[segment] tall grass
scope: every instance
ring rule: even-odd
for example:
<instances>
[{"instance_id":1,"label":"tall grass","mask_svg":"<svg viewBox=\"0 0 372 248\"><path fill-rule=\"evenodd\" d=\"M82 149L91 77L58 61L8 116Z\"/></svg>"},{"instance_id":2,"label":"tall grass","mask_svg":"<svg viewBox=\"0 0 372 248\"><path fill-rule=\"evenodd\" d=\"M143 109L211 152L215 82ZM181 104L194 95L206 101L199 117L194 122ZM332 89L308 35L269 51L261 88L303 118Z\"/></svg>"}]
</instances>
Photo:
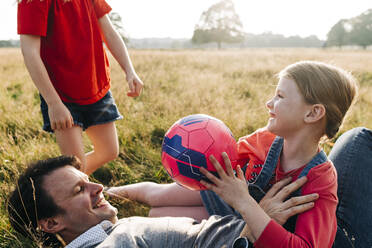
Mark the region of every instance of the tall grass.
<instances>
[{"instance_id":1,"label":"tall grass","mask_svg":"<svg viewBox=\"0 0 372 248\"><path fill-rule=\"evenodd\" d=\"M173 122L186 115L197 113L205 113L219 118L229 126L236 138L252 132L256 129L265 125L268 117L265 103L273 94L277 80L274 75L289 64L301 60L318 60L331 63L353 72L360 83L360 92L357 102L348 116L339 134L353 127L360 126L372 127L372 53L367 51L343 51L308 49L250 49L246 50L206 51L195 50L187 51L131 51L132 60L138 73L146 85L143 94L134 100L126 96L127 87L124 74L115 61L111 57L112 91L119 109L125 118L117 123L120 146L120 155L116 160L109 163L102 169L93 174L93 180L100 181L107 185L122 185L147 180L169 183L170 179L162 168L160 160L160 152L163 135ZM31 247L37 244L27 243L13 232L9 225L6 213L6 197L14 185L14 181L29 161L60 155L54 136L41 131L42 120L39 108L39 96L27 72L19 49L0 49L0 196L2 204L0 210L0 247ZM121 217L132 215L146 215L148 207L127 201L114 201ZM91 150L91 145L84 136L86 151ZM326 152L330 149L333 141L325 145Z\"/></svg>"}]
</instances>

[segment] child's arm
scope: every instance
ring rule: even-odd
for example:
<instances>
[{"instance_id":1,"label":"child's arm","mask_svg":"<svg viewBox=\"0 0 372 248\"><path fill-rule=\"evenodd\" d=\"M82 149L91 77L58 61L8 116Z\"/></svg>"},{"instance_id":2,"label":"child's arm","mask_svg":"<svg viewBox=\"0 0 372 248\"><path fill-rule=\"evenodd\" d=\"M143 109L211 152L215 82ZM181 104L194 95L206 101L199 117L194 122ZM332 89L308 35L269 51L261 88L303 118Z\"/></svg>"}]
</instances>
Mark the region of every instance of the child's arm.
<instances>
[{"instance_id":1,"label":"child's arm","mask_svg":"<svg viewBox=\"0 0 372 248\"><path fill-rule=\"evenodd\" d=\"M48 112L52 130L69 128L73 126L73 120L71 115L69 111L62 102L51 82L48 74L44 64L40 56L40 36L28 35L20 35L21 46L22 52L26 66L35 85L45 100L48 106Z\"/></svg>"},{"instance_id":2,"label":"child's arm","mask_svg":"<svg viewBox=\"0 0 372 248\"><path fill-rule=\"evenodd\" d=\"M120 198L125 198L147 204L152 207L161 207L184 206L202 206L202 201L200 195L198 191L192 191L181 186L175 183L167 184L159 184L151 182L141 182L139 183L131 184L122 186L112 187L108 188L105 192L110 196Z\"/></svg>"},{"instance_id":3,"label":"child's arm","mask_svg":"<svg viewBox=\"0 0 372 248\"><path fill-rule=\"evenodd\" d=\"M114 57L118 62L123 70L125 71L128 84L129 88L128 96L134 97L139 96L143 87L143 83L136 73L131 62L127 49L124 42L111 23L107 15L102 16L104 17L99 18L99 23L104 36L106 44L110 51Z\"/></svg>"},{"instance_id":4,"label":"child's arm","mask_svg":"<svg viewBox=\"0 0 372 248\"><path fill-rule=\"evenodd\" d=\"M248 231L246 234L251 242L255 242L259 237L271 220L271 219L253 198L249 194L247 185L242 171L238 165L236 178L231 166L231 163L226 153L222 153L226 168L226 173L216 159L212 155L210 158L216 169L220 178L214 176L205 169L201 167L200 170L213 184L208 183L205 181L200 181L206 188L215 192L227 203L240 213L248 226Z\"/></svg>"}]
</instances>

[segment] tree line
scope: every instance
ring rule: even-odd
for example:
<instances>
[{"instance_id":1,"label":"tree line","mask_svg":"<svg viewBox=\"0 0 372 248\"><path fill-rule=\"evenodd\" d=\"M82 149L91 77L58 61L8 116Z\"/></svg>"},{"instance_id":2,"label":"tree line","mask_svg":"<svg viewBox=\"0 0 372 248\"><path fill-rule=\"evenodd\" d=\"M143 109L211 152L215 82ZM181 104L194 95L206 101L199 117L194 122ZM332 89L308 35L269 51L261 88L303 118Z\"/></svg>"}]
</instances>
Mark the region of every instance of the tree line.
<instances>
[{"instance_id":1,"label":"tree line","mask_svg":"<svg viewBox=\"0 0 372 248\"><path fill-rule=\"evenodd\" d=\"M365 48L372 45L372 9L367 10L360 15L349 19L343 19L336 23L327 34L327 41L319 40L315 35L303 38L299 36L294 36L286 37L282 35L269 32L261 34L251 34L243 32L243 25L238 14L237 14L232 0L222 0L214 4L201 14L200 20L195 26L193 35L190 41L171 41L172 45L167 48L174 48L175 44L178 48L213 47L213 43L220 49L223 45L227 47L306 47L359 46ZM121 16L115 12L108 14L111 21L123 39L132 47L136 47L137 42L132 42L136 44L130 45L131 40L127 36L123 25ZM19 46L19 41L13 41L1 40L0 47L10 47ZM150 43L147 48L152 48ZM155 46L162 46L160 43Z\"/></svg>"},{"instance_id":2,"label":"tree line","mask_svg":"<svg viewBox=\"0 0 372 248\"><path fill-rule=\"evenodd\" d=\"M343 19L336 23L331 29L328 33L326 45L329 46L337 46L339 47L348 45L351 46L360 46L364 48L364 49L368 46L372 45L372 9L369 9L358 16L348 19Z\"/></svg>"},{"instance_id":3,"label":"tree line","mask_svg":"<svg viewBox=\"0 0 372 248\"><path fill-rule=\"evenodd\" d=\"M304 38L298 36L286 37L269 33L258 35L247 34L243 32L243 26L241 21L235 10L234 5L232 0L223 0L213 5L207 10L202 13L199 23L195 27L192 39L193 43L200 44L214 42L220 47L222 43L241 43L243 47L300 47L340 46L353 45L360 46L364 48L372 44L372 9L368 10L355 18L341 20L333 26L327 35L327 39L325 42L320 40L315 36L311 36Z\"/></svg>"}]
</instances>

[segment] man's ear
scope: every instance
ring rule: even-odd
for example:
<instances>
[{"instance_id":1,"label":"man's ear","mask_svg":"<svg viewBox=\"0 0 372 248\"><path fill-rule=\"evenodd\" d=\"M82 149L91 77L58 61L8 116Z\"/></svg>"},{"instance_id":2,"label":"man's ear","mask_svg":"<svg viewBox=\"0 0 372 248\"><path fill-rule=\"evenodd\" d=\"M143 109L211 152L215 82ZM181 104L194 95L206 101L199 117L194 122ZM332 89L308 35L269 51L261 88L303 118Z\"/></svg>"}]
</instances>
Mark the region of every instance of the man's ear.
<instances>
[{"instance_id":1,"label":"man's ear","mask_svg":"<svg viewBox=\"0 0 372 248\"><path fill-rule=\"evenodd\" d=\"M326 112L326 110L323 104L314 104L313 106L312 104L305 116L304 121L307 123L312 123L316 122L320 120L325 116Z\"/></svg>"},{"instance_id":2,"label":"man's ear","mask_svg":"<svg viewBox=\"0 0 372 248\"><path fill-rule=\"evenodd\" d=\"M39 226L41 229L43 231L47 233L51 233L55 234L59 232L64 229L64 226L60 218L56 217L50 217L52 218L48 218L40 220L39 221Z\"/></svg>"}]
</instances>

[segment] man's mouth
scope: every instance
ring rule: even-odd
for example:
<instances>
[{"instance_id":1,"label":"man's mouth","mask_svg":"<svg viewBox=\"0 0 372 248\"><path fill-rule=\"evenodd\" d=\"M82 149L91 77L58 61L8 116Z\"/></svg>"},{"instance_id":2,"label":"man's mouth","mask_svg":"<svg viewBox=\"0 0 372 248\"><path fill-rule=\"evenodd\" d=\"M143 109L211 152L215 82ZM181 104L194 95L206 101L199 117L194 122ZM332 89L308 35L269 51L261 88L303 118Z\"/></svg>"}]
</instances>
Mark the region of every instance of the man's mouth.
<instances>
[{"instance_id":1,"label":"man's mouth","mask_svg":"<svg viewBox=\"0 0 372 248\"><path fill-rule=\"evenodd\" d=\"M103 198L100 198L93 207L93 209L96 209L106 205L107 201Z\"/></svg>"}]
</instances>

